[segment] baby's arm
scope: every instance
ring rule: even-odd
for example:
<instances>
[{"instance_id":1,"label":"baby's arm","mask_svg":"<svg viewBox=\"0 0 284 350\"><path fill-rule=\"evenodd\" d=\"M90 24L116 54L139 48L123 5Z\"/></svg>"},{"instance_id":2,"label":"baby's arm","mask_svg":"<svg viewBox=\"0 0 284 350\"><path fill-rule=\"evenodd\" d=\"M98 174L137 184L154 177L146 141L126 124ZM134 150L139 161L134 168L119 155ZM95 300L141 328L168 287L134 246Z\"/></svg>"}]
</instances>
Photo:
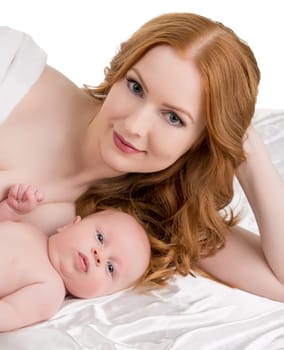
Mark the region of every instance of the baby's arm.
<instances>
[{"instance_id":1,"label":"baby's arm","mask_svg":"<svg viewBox=\"0 0 284 350\"><path fill-rule=\"evenodd\" d=\"M38 282L24 287L5 297L0 300L0 332L7 332L39 322L46 320L53 316L61 306L65 296L64 286L59 283Z\"/></svg>"},{"instance_id":2,"label":"baby's arm","mask_svg":"<svg viewBox=\"0 0 284 350\"><path fill-rule=\"evenodd\" d=\"M10 187L7 198L0 203L0 221L9 220L13 221L17 221L21 220L22 215L26 214L33 210L43 199L43 193L36 188L28 185L22 184L15 184Z\"/></svg>"}]
</instances>

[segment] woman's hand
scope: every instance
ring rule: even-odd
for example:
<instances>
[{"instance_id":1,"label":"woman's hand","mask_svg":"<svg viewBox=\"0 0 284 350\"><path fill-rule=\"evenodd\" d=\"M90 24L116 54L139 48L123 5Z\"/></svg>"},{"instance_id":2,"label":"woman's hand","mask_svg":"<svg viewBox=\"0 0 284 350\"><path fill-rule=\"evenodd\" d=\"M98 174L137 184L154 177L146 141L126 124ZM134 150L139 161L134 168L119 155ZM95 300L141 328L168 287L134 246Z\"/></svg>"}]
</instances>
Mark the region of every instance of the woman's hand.
<instances>
[{"instance_id":1,"label":"woman's hand","mask_svg":"<svg viewBox=\"0 0 284 350\"><path fill-rule=\"evenodd\" d=\"M247 130L244 136L243 147L246 156L249 157L249 156L259 152L262 151L266 152L266 149L263 141L255 129L253 125L250 125Z\"/></svg>"}]
</instances>

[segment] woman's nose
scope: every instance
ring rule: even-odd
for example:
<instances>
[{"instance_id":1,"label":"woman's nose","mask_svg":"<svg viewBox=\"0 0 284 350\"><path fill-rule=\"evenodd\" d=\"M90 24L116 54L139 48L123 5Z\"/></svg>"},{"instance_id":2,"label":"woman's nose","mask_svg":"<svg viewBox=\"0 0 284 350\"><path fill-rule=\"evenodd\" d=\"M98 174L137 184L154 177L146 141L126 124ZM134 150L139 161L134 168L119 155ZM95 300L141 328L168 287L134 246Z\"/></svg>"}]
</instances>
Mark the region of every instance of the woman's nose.
<instances>
[{"instance_id":1,"label":"woman's nose","mask_svg":"<svg viewBox=\"0 0 284 350\"><path fill-rule=\"evenodd\" d=\"M145 136L145 135L151 127L153 120L153 110L152 112L149 108L143 107L145 108L139 108L141 109L135 111L125 119L124 126L125 124L125 128L130 134L140 136Z\"/></svg>"}]
</instances>

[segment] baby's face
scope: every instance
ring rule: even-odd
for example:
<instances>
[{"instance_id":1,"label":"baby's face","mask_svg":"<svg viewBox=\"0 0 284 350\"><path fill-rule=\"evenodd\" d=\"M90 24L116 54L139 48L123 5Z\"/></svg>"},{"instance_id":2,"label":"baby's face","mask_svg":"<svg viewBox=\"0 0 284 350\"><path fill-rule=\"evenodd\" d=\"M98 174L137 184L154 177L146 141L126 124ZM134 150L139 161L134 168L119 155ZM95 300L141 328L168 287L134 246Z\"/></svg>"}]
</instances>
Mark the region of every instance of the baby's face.
<instances>
[{"instance_id":1,"label":"baby's face","mask_svg":"<svg viewBox=\"0 0 284 350\"><path fill-rule=\"evenodd\" d=\"M129 287L134 284L136 280L142 276L148 266L150 259L150 245L145 231L141 225L131 216L117 210L106 210L101 212L90 215L82 220L78 217L73 223L66 226L49 238L49 255L51 262L63 279L68 292L75 296L82 298L87 298L100 296L110 294Z\"/></svg>"}]
</instances>

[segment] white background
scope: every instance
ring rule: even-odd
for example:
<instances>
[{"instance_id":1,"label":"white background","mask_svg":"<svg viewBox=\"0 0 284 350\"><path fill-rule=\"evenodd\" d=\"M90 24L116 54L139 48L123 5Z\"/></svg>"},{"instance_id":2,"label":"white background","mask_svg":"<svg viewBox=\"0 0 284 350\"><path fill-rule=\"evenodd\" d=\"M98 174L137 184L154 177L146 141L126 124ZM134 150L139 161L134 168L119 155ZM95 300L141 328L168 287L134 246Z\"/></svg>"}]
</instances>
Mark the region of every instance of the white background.
<instances>
[{"instance_id":1,"label":"white background","mask_svg":"<svg viewBox=\"0 0 284 350\"><path fill-rule=\"evenodd\" d=\"M180 12L185 11L198 13L219 21L230 27L243 39L249 44L255 53L262 73L262 77L257 105L258 108L284 108L284 94L283 90L284 70L284 52L283 48L284 24L284 12L281 8L284 4L283 0L157 0L25 0L0 0L0 25L6 25L29 33L34 39L49 55L48 63L64 73L72 80L80 86L84 83L95 85L103 79L103 70L117 49L120 43L124 40L145 21L157 15L167 12Z\"/></svg>"}]
</instances>

